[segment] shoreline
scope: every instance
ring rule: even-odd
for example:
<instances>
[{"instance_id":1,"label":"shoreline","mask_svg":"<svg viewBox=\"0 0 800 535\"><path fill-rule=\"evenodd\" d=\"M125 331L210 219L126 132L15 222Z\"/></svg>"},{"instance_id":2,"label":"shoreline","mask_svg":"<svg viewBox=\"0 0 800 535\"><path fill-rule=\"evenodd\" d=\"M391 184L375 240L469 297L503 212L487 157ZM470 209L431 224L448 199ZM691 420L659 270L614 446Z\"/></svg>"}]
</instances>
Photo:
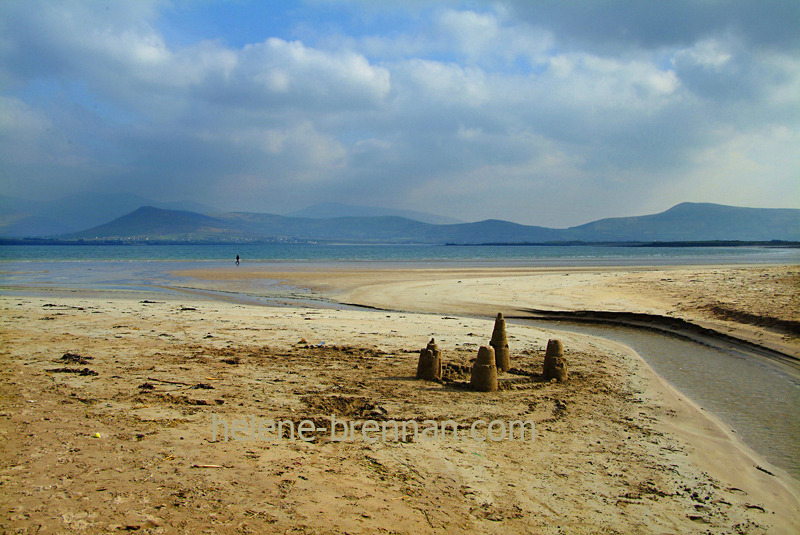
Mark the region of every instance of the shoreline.
<instances>
[{"instance_id":1,"label":"shoreline","mask_svg":"<svg viewBox=\"0 0 800 535\"><path fill-rule=\"evenodd\" d=\"M0 288L0 296L29 296L91 294L99 297L131 294L171 296L177 299L185 296L227 301L233 303L275 306L304 306L328 308L352 307L370 310L420 312L428 309L417 307L397 308L367 304L371 301L347 301L347 292L352 292L354 287L346 287L344 296L340 294L343 289L320 281L329 273L376 273L374 263L356 262L358 269L341 263L310 263L301 265L298 272L292 273L275 269L287 267L279 263L229 272L226 268L193 268L168 271L173 275L190 279L215 281L208 287L171 283L158 285L128 284L91 287L84 285L71 287L28 284ZM789 321L766 318L766 324L779 323L778 332L795 338L791 345L766 343L740 327L754 323L759 326L760 317L748 318L745 323L733 321L739 329L708 322L705 318L685 318L669 312L664 314L623 310L574 308L515 308L509 317L619 325L671 334L701 343L708 338L732 344L777 360L794 369L800 360L800 321ZM388 270L376 270L382 272L433 274L437 278L442 277L492 275L499 271L506 275L529 276L543 274L639 272L704 269L711 267L737 270L763 268L761 264L735 265L628 266L528 267L505 265L494 268L483 266L400 268L392 261ZM225 280L268 280L276 291L263 293L244 292L241 288L225 289ZM463 301L452 312L480 315L490 313L492 307L477 303L465 309Z\"/></svg>"},{"instance_id":2,"label":"shoreline","mask_svg":"<svg viewBox=\"0 0 800 535\"><path fill-rule=\"evenodd\" d=\"M761 498L774 503L780 503L787 514L791 515L800 512L800 480L794 478L785 470L772 464L729 430L729 426L714 414L707 411L656 372L639 354L631 350L632 354L641 361L648 371L653 381L659 385L655 390L665 397L671 407L687 406L675 420L666 419L659 422L660 426L681 437L694 448L688 454L694 463L717 480L726 482L732 488L750 488L754 485L760 489ZM784 492L769 487L772 482L776 482ZM800 520L796 525L800 527Z\"/></svg>"},{"instance_id":3,"label":"shoreline","mask_svg":"<svg viewBox=\"0 0 800 535\"><path fill-rule=\"evenodd\" d=\"M751 265L602 266L522 267L518 266L421 268L383 267L377 270L368 265L354 267L303 265L292 271L281 270L276 266L261 266L232 270L226 268L178 270L172 274L200 283L206 281L216 288L228 288L236 291L264 279L309 290L308 296L352 305L392 310L401 302L404 310L439 313L491 314L494 309L563 313L636 314L658 316L694 324L699 328L719 332L800 359L800 296L792 296L793 288L800 286L800 266L792 264ZM725 278L750 273L778 273L792 280L783 284L785 296L782 301L770 304L760 287L750 291L746 288L758 276L744 277L737 288L730 288ZM693 274L712 274L718 279L700 307L686 301L696 298L697 288L685 287L676 291L661 282L677 275L694 284ZM718 306L732 290L751 294L738 307ZM772 330L770 322L787 322L792 330ZM747 312L756 304L769 307L760 315ZM758 325L758 319L763 319L767 325ZM470 298L471 291L480 299ZM778 319L787 313L791 317ZM527 295L523 292L541 292Z\"/></svg>"},{"instance_id":4,"label":"shoreline","mask_svg":"<svg viewBox=\"0 0 800 535\"><path fill-rule=\"evenodd\" d=\"M259 458L272 457L280 452L300 458L311 467L320 456L343 455L346 478L353 484L358 477L358 488L371 488L374 495L384 496L383 507L409 522L409 530L425 533L447 528L457 532L475 530L489 532L498 518L511 529L535 529L547 533L566 528L579 533L593 532L601 526L616 526L616 530L648 532L668 530L684 531L703 526L707 529L732 530L735 523L747 532L793 532L799 528L800 483L781 470L775 468L731 434L719 420L704 411L656 373L638 354L613 341L593 340L589 337L566 335L565 344L573 352L569 362L574 363L577 383L566 387L556 386L555 400L566 400L568 409L566 418L558 417L550 423L547 415L534 410L542 436L537 447L525 449L528 459L519 458L503 443L483 451L461 445L463 454L442 445L432 448L423 444L412 447L408 454L415 464L421 482L427 481L422 488L437 488L435 481L442 477L462 481L466 477L475 494L456 493L460 498L454 502L449 493L457 488L446 485L440 488L441 507L462 510L463 503L473 503L464 520L449 519L442 511L418 501L409 509L402 506L410 501L408 497L396 502L387 494L393 486L386 486L347 468L359 464L355 450L347 454L352 446L331 450L332 445L267 444L256 450ZM310 287L306 297L336 300L348 297L368 296L373 303L390 300L399 305L413 305L406 309L425 308L438 299L442 291L456 297L455 290L460 290L461 301L468 306L450 308L452 316L441 317L441 309L433 311L342 310L292 306L281 308L221 302L208 296L181 294L154 294L155 302L140 301L144 293L129 293L124 299L119 292L42 297L0 296L6 308L4 336L12 353L22 351L25 325L30 325L32 339L40 338L55 327L65 321L64 325L83 326L88 334L70 337L59 343L60 336L28 344L33 351L31 356L19 355L26 365L13 367L20 373L42 369L45 355L69 349L79 351L97 351L99 356L116 354L136 370L141 369L140 358L130 352L138 346L145 354L155 349L167 355L218 351L241 354L241 372L229 365L213 371L207 366L218 367L205 357L197 361L184 357L160 373L155 373L165 365L156 363L156 371L133 371L138 377L159 376L171 369L167 377L196 374L201 381L231 373L248 385L261 374L256 355L267 350L252 346L262 339L291 359L300 358L297 362L309 377L291 375L301 388L313 393L331 380L326 377L332 373L340 376L339 365L354 357L333 348L331 340L342 340L354 347L357 355L369 355L367 360L353 360L355 368L348 373L370 386L365 390L358 388L351 394L331 386L322 388L334 388L318 399L334 399L343 395L358 396L370 391L381 392L381 402L392 416L402 417L437 410L420 396L422 384L399 379L411 371L416 360L414 352L406 354L404 349L424 344L423 338L434 334L447 351L449 359L469 359L482 337L472 343L471 333L488 331L489 319L498 310L511 310L497 307L490 290L484 304L465 298L471 293L455 286L471 277L471 289L492 290L483 284L488 277L485 270L449 273L436 272L439 283L428 281L432 273L416 271L404 274L400 281L394 280L397 273L342 273L330 278L331 273L298 273L290 284L296 287ZM197 429L197 408L180 409L173 394L159 394L163 400L149 409L134 397L128 398L123 386L107 385L108 393L99 396L115 407L121 403L138 414L177 422L177 429ZM446 470L442 473L444 458L433 463L441 453L457 461L463 456L485 455L500 464L494 470L516 486L505 488L471 478L472 469ZM554 403L547 387L537 387L533 390L522 390L517 394L504 394L486 398L476 414L484 414L487 409L498 414L515 414L521 409L514 406L526 396L535 395L539 408ZM512 342L521 361L530 364L548 337L547 331L529 327L509 326ZM188 462L188 452L178 448L174 433L167 433L162 424L146 424L159 438L160 449L166 448L177 459L187 458L184 463L167 462L175 467L178 480L188 477L193 481L208 481L208 476L199 476L193 469L184 474L182 467ZM241 456L249 446L230 443L225 446L227 462L222 460L219 446L209 449L209 445L194 440L186 444L205 452L221 466L236 467L245 462ZM366 453L384 465L404 470L398 463L396 446L380 444L375 451ZM295 407L288 413L282 404L275 405L276 414L298 418L303 414L291 386L281 395L287 407ZM321 515L310 510L303 497L297 497L293 506L310 520L308 526L323 526L330 514ZM338 527L356 532L368 532L369 519L357 520L358 514L353 512L345 515ZM212 282L226 291L248 286L247 276L262 276L262 274L227 273L238 278ZM148 513L157 521L136 519L137 525L166 525L164 518L173 519L179 514L169 507ZM444 400L452 398L485 399L468 393L458 393L433 385L426 396ZM256 515L252 521L269 519L266 525L288 527L286 515L273 507L263 516ZM334 359L318 361L322 367L313 372L301 363L318 351L333 352ZM91 384L92 378L61 380L56 377L56 392ZM117 408L102 409L102 404L87 405L87 415L119 418ZM563 476L553 476L551 462L545 453L554 446L561 463L574 468L556 468L556 473L566 470ZM225 387L220 383L216 388L237 396L250 408L259 406L247 401L246 391L231 384ZM371 378L363 362L372 362L385 375L387 379ZM36 373L16 376L33 381L22 389L31 388L49 374ZM510 497L499 498L509 492L523 509L519 510L500 508ZM603 359L602 372L587 364L603 354L616 355L612 360ZM282 492L266 502L273 505L291 500L291 492ZM21 399L20 407L47 420L46 413L36 412L39 404L28 405ZM79 438L85 452L91 452L102 444ZM592 412L605 405L615 408L616 413L601 416ZM523 463L529 476L513 475L515 463ZM339 498L331 497L318 506L326 512ZM297 339L308 340L308 349L296 353ZM495 275L504 283L520 273L510 274L506 271ZM437 284L444 287L426 299L417 300ZM215 410L234 411L222 413L233 417L240 413L226 404ZM281 476L261 482L260 486L276 484L280 487ZM594 437L588 450L574 441ZM247 485L257 481L243 476L237 467L237 473ZM578 523L564 523L569 515L577 515ZM468 404L460 411L468 411L460 418L472 418ZM9 489L10 480L0 474L0 481ZM20 451L29 452L35 446L22 444ZM628 369L628 375L614 370L614 365ZM17 525L26 525L20 514L15 515ZM15 301L28 303L13 312ZM121 365L108 362L108 373ZM231 333L218 338L216 331L221 329ZM330 486L338 488L337 480L325 479ZM453 299L440 302L441 307L451 306ZM413 403L409 406L399 402L404 396ZM536 489L532 495L525 491L532 483ZM10 388L6 371L3 390ZM604 398L619 389L618 397ZM583 510L589 503L596 513ZM558 413L559 401L553 407L553 415ZM103 335L112 336L109 343L102 340ZM430 496L429 491L420 490L420 496ZM489 509L482 508L481 501L492 505ZM482 314L480 310L493 310L491 315ZM528 511L541 519L527 518ZM605 402L591 401L599 395ZM233 492L237 499L244 500L243 495ZM760 466L775 475L770 475L755 466ZM390 372L397 366L406 371ZM142 427L143 419L132 425ZM158 495L159 491L154 488L148 492ZM202 459L195 459L194 464L203 464ZM176 419L178 413L191 411ZM371 518L381 518L371 511ZM49 316L54 320L41 322ZM548 494L551 490L562 496ZM321 341L319 350L313 347ZM170 335L163 339L159 333ZM103 369L100 365L101 379L102 384ZM52 300L54 307L46 307ZM350 417L358 420L358 413ZM31 421L24 425L38 425ZM43 390L50 393L52 386ZM684 492L682 485L691 489ZM4 470L1 474L15 473ZM304 479L297 482L302 487ZM505 287L514 289L514 284Z\"/></svg>"},{"instance_id":5,"label":"shoreline","mask_svg":"<svg viewBox=\"0 0 800 535\"><path fill-rule=\"evenodd\" d=\"M524 310L522 315L508 315L508 319L524 319L571 322L606 325L619 325L627 328L651 331L722 349L732 346L743 349L756 356L771 360L797 377L800 377L800 356L773 349L744 338L740 338L714 329L701 326L680 318L654 314L589 310L570 310L566 311L550 310Z\"/></svg>"}]
</instances>

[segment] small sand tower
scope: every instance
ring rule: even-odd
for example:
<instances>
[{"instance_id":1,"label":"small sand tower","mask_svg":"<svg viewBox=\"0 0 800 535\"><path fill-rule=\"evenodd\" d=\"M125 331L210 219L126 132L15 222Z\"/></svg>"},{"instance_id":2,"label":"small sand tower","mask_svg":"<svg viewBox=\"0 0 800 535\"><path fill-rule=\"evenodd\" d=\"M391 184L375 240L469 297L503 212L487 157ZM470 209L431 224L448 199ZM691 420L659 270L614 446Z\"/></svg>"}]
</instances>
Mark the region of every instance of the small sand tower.
<instances>
[{"instance_id":1,"label":"small sand tower","mask_svg":"<svg viewBox=\"0 0 800 535\"><path fill-rule=\"evenodd\" d=\"M495 322L490 344L495 353L496 365L499 370L504 372L510 370L510 355L505 324L505 320L502 313L498 313Z\"/></svg>"},{"instance_id":2,"label":"small sand tower","mask_svg":"<svg viewBox=\"0 0 800 535\"><path fill-rule=\"evenodd\" d=\"M421 349L418 364L416 375L416 379L431 380L436 380L441 379L442 373L441 353L432 337L426 348Z\"/></svg>"},{"instance_id":3,"label":"small sand tower","mask_svg":"<svg viewBox=\"0 0 800 535\"><path fill-rule=\"evenodd\" d=\"M564 357L564 351L562 341L555 339L548 340L543 369L543 376L545 380L555 379L559 382L565 382L567 379L567 368L566 361Z\"/></svg>"},{"instance_id":4,"label":"small sand tower","mask_svg":"<svg viewBox=\"0 0 800 535\"><path fill-rule=\"evenodd\" d=\"M430 350L433 356L435 361L434 366L436 379L441 379L442 375L442 361L441 352L438 348L438 346L435 342L434 338L431 338L430 342L427 345L426 349Z\"/></svg>"},{"instance_id":5,"label":"small sand tower","mask_svg":"<svg viewBox=\"0 0 800 535\"><path fill-rule=\"evenodd\" d=\"M498 391L497 368L495 361L495 354L494 349L490 346L480 346L478 356L473 366L471 375L470 386L475 390L485 392Z\"/></svg>"}]
</instances>

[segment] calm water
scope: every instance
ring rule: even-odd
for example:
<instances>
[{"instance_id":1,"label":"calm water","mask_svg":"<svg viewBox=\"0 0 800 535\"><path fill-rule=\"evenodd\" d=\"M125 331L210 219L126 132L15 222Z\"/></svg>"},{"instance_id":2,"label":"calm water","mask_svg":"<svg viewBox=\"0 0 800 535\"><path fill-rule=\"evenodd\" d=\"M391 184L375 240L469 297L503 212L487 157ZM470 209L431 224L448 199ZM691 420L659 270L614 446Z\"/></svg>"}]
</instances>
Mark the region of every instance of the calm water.
<instances>
[{"instance_id":1,"label":"calm water","mask_svg":"<svg viewBox=\"0 0 800 535\"><path fill-rule=\"evenodd\" d=\"M621 342L635 350L657 373L696 403L719 418L738 434L743 441L769 461L800 480L800 458L797 453L800 440L800 379L768 359L737 348L718 349L691 341L650 331L616 326L532 320L521 323L544 328L590 335Z\"/></svg>"},{"instance_id":2,"label":"calm water","mask_svg":"<svg viewBox=\"0 0 800 535\"><path fill-rule=\"evenodd\" d=\"M702 265L773 264L800 264L800 249L757 247L702 247L506 246L374 245L247 244L243 245L144 245L0 246L0 293L32 288L107 289L139 289L163 291L163 287L192 285L190 281L174 276L171 272L195 267L219 268L232 266L236 255L240 255L243 265L267 265L289 270L300 265L358 265L374 267L487 267L502 266L535 267ZM252 295L262 297L285 296L286 288L266 279L254 283Z\"/></svg>"},{"instance_id":3,"label":"calm water","mask_svg":"<svg viewBox=\"0 0 800 535\"><path fill-rule=\"evenodd\" d=\"M363 261L413 262L479 262L533 265L640 265L738 263L800 263L800 249L756 247L616 247L590 246L479 246L404 245L245 244L241 245L146 245L0 246L0 261L210 261L233 260L237 254L246 262L285 261L321 261L340 262Z\"/></svg>"}]
</instances>

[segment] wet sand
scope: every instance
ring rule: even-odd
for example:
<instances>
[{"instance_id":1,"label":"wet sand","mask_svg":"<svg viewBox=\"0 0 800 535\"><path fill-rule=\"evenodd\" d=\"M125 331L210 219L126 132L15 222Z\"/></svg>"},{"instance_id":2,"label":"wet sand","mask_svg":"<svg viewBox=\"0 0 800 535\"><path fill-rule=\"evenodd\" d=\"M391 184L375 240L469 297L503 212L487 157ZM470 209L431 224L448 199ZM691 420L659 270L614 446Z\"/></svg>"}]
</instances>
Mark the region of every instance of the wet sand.
<instances>
[{"instance_id":1,"label":"wet sand","mask_svg":"<svg viewBox=\"0 0 800 535\"><path fill-rule=\"evenodd\" d=\"M275 280L312 290L311 296L391 310L396 309L423 312L489 315L498 310L521 314L531 311L600 311L647 314L683 319L698 325L747 340L800 358L800 266L787 265L765 266L578 267L560 268L491 268L317 269L313 266L301 266L290 271L264 264L237 270L226 269L178 271L180 275L190 277L193 285L227 289L236 292L247 291L257 280Z\"/></svg>"},{"instance_id":2,"label":"wet sand","mask_svg":"<svg viewBox=\"0 0 800 535\"><path fill-rule=\"evenodd\" d=\"M251 306L217 301L197 295L94 294L2 297L2 413L1 525L5 530L185 532L431 533L435 532L636 533L796 533L800 527L800 486L740 443L718 423L659 378L637 355L618 343L579 335L564 335L571 380L564 384L543 382L538 375L550 331L516 325L507 327L516 374L503 374L504 390L482 395L448 383L414 381L418 350L435 336L446 362L467 366L491 335L493 314L528 308L603 308L680 315L796 352L797 336L742 321L743 316L717 317L708 306L723 296L759 316L796 321L796 267L546 271L490 270L301 270L279 274L268 268L250 269L191 273L193 288L246 292L254 279L273 277L312 291L310 296L387 308L393 311ZM357 435L364 420L455 421L465 432L476 421L530 419L536 423L536 441L416 440L409 436L367 443ZM313 433L314 441L271 436L239 441L214 435L213 422L239 423L239 438L246 437L251 417L325 426L332 414L356 426L355 440L332 441L329 430ZM761 292L740 290L762 280ZM751 307L761 293L761 310Z\"/></svg>"}]
</instances>

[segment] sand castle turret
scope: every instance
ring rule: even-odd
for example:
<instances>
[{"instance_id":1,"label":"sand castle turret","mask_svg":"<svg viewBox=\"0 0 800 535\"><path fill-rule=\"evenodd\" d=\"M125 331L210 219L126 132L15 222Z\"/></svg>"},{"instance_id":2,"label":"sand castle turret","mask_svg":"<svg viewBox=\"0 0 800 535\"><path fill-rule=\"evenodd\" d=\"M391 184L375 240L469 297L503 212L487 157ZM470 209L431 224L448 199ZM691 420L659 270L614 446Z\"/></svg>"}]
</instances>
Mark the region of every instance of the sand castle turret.
<instances>
[{"instance_id":1,"label":"sand castle turret","mask_svg":"<svg viewBox=\"0 0 800 535\"><path fill-rule=\"evenodd\" d=\"M502 313L498 313L495 321L494 328L490 342L490 346L494 349L497 369L501 371L508 371L510 368L510 355L505 324L505 320Z\"/></svg>"},{"instance_id":2,"label":"sand castle turret","mask_svg":"<svg viewBox=\"0 0 800 535\"><path fill-rule=\"evenodd\" d=\"M416 379L433 380L441 379L442 373L441 353L432 337L426 348L421 349L418 364L416 375Z\"/></svg>"},{"instance_id":3,"label":"sand castle turret","mask_svg":"<svg viewBox=\"0 0 800 535\"><path fill-rule=\"evenodd\" d=\"M486 392L498 391L497 369L494 349L490 346L480 346L478 356L473 366L471 376L470 385L474 390Z\"/></svg>"},{"instance_id":4,"label":"sand castle turret","mask_svg":"<svg viewBox=\"0 0 800 535\"><path fill-rule=\"evenodd\" d=\"M555 379L559 382L565 382L567 379L567 368L566 361L564 357L564 351L562 341L555 339L548 340L543 369L543 376L545 380Z\"/></svg>"},{"instance_id":5,"label":"sand castle turret","mask_svg":"<svg viewBox=\"0 0 800 535\"><path fill-rule=\"evenodd\" d=\"M440 380L442 376L442 359L441 352L435 342L434 338L432 338L427 345L426 349L430 350L435 360L435 366L434 364L435 373L435 377Z\"/></svg>"}]
</instances>

